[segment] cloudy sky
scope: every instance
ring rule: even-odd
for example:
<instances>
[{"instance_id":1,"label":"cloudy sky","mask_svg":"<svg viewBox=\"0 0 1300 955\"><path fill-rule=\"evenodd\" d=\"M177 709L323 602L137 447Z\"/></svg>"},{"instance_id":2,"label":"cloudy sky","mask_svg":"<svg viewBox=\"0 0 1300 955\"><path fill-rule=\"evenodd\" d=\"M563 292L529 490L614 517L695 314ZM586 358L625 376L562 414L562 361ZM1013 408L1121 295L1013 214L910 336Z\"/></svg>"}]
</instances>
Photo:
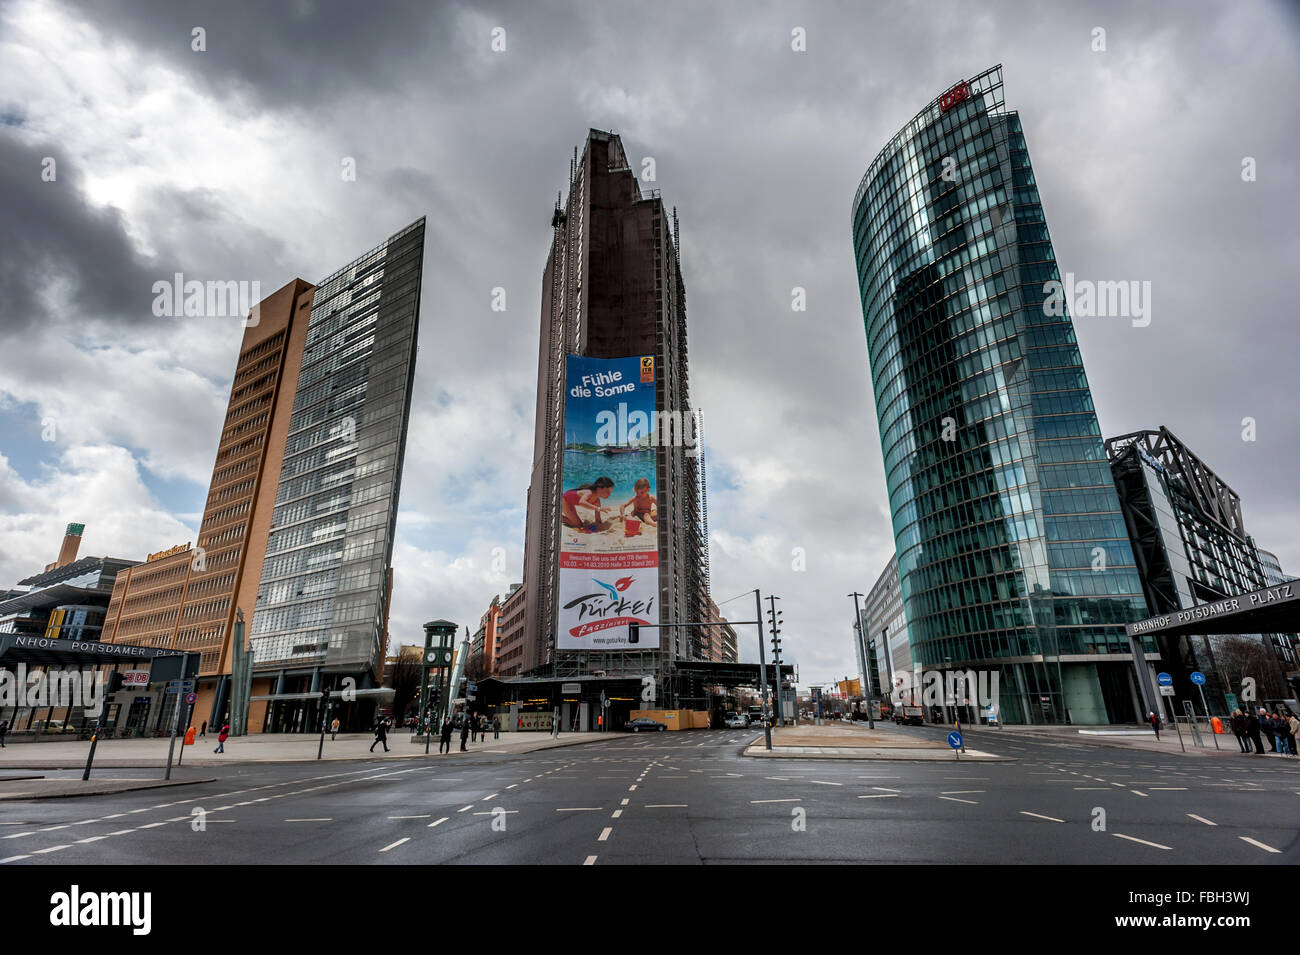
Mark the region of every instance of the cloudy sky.
<instances>
[{"instance_id":1,"label":"cloudy sky","mask_svg":"<svg viewBox=\"0 0 1300 955\"><path fill-rule=\"evenodd\" d=\"M521 577L525 495L531 458L541 273L551 236L549 213L589 126L619 132L635 169L652 156L664 199L678 209L688 298L692 393L708 420L712 574L719 602L756 587L782 596L788 642L806 685L853 671L850 590L868 591L893 549L850 235L850 202L872 156L927 102L961 78L1003 62L1008 107L1020 110L1061 269L1082 278L1152 282L1151 325L1095 318L1075 322L1105 435L1167 424L1242 494L1247 528L1294 573L1300 568L1300 520L1295 503L1300 436L1294 296L1300 144L1300 21L1289 3L1072 4L864 3L255 3L85 3L0 2L0 350L0 588L54 560L65 522L86 522L82 554L135 557L195 538L242 331L237 319L154 318L152 284L180 270L187 278L259 281L267 293L294 277L316 281L422 214L428 217L419 355L397 544L393 634L413 643L424 620L440 616L475 626L489 600ZM807 289L807 312L791 311L793 287ZM491 310L493 288L506 289L507 311ZM744 598L723 607L734 616L753 614ZM339 173L345 156L356 160L355 182ZM1255 159L1256 181L1242 181L1243 159ZM1256 440L1243 440L1243 418L1255 419ZM806 51L791 49L796 27L806 32ZM504 573L492 568L496 547L508 554Z\"/></svg>"}]
</instances>

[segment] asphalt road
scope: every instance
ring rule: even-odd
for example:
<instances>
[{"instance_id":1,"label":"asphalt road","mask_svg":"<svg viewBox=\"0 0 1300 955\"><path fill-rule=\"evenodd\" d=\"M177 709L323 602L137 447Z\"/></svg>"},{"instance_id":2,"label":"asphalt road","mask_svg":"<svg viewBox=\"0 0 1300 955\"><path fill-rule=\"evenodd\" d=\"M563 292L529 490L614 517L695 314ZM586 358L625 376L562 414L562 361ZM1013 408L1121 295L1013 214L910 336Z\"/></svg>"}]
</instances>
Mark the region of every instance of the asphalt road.
<instances>
[{"instance_id":1,"label":"asphalt road","mask_svg":"<svg viewBox=\"0 0 1300 955\"><path fill-rule=\"evenodd\" d=\"M717 730L613 737L608 741L510 756L482 752L440 760L262 764L229 769L217 783L85 798L0 803L0 864L455 863L576 864L885 862L1047 864L1296 864L1300 858L1300 761L1257 757L1184 758L1070 742L1033 740L981 730L967 735L969 746L1016 757L1007 763L963 761L906 762L745 758L740 753L756 731ZM902 729L927 738L942 738L941 727Z\"/></svg>"}]
</instances>

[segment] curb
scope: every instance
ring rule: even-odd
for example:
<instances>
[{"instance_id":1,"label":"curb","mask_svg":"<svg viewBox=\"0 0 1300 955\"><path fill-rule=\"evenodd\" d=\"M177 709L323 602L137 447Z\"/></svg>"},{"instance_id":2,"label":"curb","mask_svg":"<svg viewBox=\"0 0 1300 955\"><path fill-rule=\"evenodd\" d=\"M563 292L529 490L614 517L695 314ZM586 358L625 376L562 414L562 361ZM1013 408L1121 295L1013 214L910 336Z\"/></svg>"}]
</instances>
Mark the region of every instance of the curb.
<instances>
[{"instance_id":1,"label":"curb","mask_svg":"<svg viewBox=\"0 0 1300 955\"><path fill-rule=\"evenodd\" d=\"M132 781L132 785L76 791L42 793L38 792L26 792L14 794L0 793L0 802L13 801L25 801L51 799L92 797L145 790L167 788L214 782L218 780L213 778L186 780L148 780Z\"/></svg>"},{"instance_id":2,"label":"curb","mask_svg":"<svg viewBox=\"0 0 1300 955\"><path fill-rule=\"evenodd\" d=\"M875 754L862 756L847 753L825 754L782 753L777 746L770 752L752 744L741 752L742 756L761 759L770 758L875 761L889 761L927 763L940 761L954 763L967 761L984 762L1017 762L1021 757L1002 756L978 751L970 752L959 758L952 758L951 751L933 756L921 756L914 753L907 755L889 755Z\"/></svg>"},{"instance_id":3,"label":"curb","mask_svg":"<svg viewBox=\"0 0 1300 955\"><path fill-rule=\"evenodd\" d=\"M325 756L318 760L314 757L291 757L256 759L209 760L205 757L193 759L189 765L194 768L210 769L225 766L249 766L291 763L333 763L370 761L383 758L404 760L417 759L436 759L441 754L424 752L399 754L394 746L387 754L370 753L352 756ZM74 761L60 760L35 760L22 764L0 763L0 772L11 770L79 770L84 768L85 761L83 756ZM108 757L95 759L95 769L165 769L166 758L147 761ZM604 738L592 739L566 740L562 739L549 741L533 748L491 753L495 756L525 755L542 750L605 742ZM488 752L480 749L467 751L466 755ZM620 734L607 734L618 739Z\"/></svg>"}]
</instances>

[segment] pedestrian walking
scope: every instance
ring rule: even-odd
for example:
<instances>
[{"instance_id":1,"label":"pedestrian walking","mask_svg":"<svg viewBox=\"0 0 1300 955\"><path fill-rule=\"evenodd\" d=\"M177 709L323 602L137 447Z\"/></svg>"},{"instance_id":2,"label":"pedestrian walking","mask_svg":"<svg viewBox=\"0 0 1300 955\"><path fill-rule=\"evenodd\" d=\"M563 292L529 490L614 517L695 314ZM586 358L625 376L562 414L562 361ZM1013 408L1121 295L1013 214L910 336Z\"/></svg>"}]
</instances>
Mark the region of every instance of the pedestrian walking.
<instances>
[{"instance_id":1,"label":"pedestrian walking","mask_svg":"<svg viewBox=\"0 0 1300 955\"><path fill-rule=\"evenodd\" d=\"M440 744L439 753L450 753L450 743L452 734L454 727L449 717L444 719L440 732Z\"/></svg>"},{"instance_id":2,"label":"pedestrian walking","mask_svg":"<svg viewBox=\"0 0 1300 955\"><path fill-rule=\"evenodd\" d=\"M1300 756L1300 728L1300 718L1293 714L1289 714L1287 720L1290 737L1289 741L1292 755Z\"/></svg>"},{"instance_id":3,"label":"pedestrian walking","mask_svg":"<svg viewBox=\"0 0 1300 955\"><path fill-rule=\"evenodd\" d=\"M467 714L462 723L460 733L460 751L467 751L467 747L466 742L469 737L471 730L471 721Z\"/></svg>"},{"instance_id":4,"label":"pedestrian walking","mask_svg":"<svg viewBox=\"0 0 1300 955\"><path fill-rule=\"evenodd\" d=\"M218 735L218 746L214 749L214 753L224 753L224 744L229 735L229 725L224 723Z\"/></svg>"},{"instance_id":5,"label":"pedestrian walking","mask_svg":"<svg viewBox=\"0 0 1300 955\"><path fill-rule=\"evenodd\" d=\"M5 748L5 738L9 729L9 721L0 722L0 748Z\"/></svg>"},{"instance_id":6,"label":"pedestrian walking","mask_svg":"<svg viewBox=\"0 0 1300 955\"><path fill-rule=\"evenodd\" d=\"M1253 710L1248 712L1246 725L1247 733L1254 746L1254 755L1262 755L1264 752L1261 736L1260 720Z\"/></svg>"},{"instance_id":7,"label":"pedestrian walking","mask_svg":"<svg viewBox=\"0 0 1300 955\"><path fill-rule=\"evenodd\" d=\"M339 719L336 716L332 721L330 727L332 741L336 740L337 733L339 729L340 725Z\"/></svg>"},{"instance_id":8,"label":"pedestrian walking","mask_svg":"<svg viewBox=\"0 0 1300 955\"><path fill-rule=\"evenodd\" d=\"M500 726L498 717L494 717L492 721L492 727L494 740L499 740Z\"/></svg>"},{"instance_id":9,"label":"pedestrian walking","mask_svg":"<svg viewBox=\"0 0 1300 955\"><path fill-rule=\"evenodd\" d=\"M375 745L382 743L384 748L385 753L389 752L389 748L387 742L387 730L388 724L386 719L381 717L378 721L375 728L375 737L369 751L373 752Z\"/></svg>"},{"instance_id":10,"label":"pedestrian walking","mask_svg":"<svg viewBox=\"0 0 1300 955\"><path fill-rule=\"evenodd\" d=\"M1160 738L1159 730L1160 726L1160 721L1154 711L1150 711L1148 715L1147 721L1153 728L1157 742Z\"/></svg>"},{"instance_id":11,"label":"pedestrian walking","mask_svg":"<svg viewBox=\"0 0 1300 955\"><path fill-rule=\"evenodd\" d=\"M206 737L207 720L202 721L199 736L202 737Z\"/></svg>"}]
</instances>

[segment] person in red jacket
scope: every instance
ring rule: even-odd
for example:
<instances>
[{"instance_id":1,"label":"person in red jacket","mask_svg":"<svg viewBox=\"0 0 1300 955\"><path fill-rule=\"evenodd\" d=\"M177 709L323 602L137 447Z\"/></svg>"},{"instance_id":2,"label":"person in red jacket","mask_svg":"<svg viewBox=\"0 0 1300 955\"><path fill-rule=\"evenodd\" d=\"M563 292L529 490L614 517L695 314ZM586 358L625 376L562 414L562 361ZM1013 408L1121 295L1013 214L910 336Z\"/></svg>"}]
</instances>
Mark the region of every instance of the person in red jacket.
<instances>
[{"instance_id":1,"label":"person in red jacket","mask_svg":"<svg viewBox=\"0 0 1300 955\"><path fill-rule=\"evenodd\" d=\"M214 749L214 753L224 753L224 744L229 734L229 723L224 723L218 735L218 746Z\"/></svg>"}]
</instances>

